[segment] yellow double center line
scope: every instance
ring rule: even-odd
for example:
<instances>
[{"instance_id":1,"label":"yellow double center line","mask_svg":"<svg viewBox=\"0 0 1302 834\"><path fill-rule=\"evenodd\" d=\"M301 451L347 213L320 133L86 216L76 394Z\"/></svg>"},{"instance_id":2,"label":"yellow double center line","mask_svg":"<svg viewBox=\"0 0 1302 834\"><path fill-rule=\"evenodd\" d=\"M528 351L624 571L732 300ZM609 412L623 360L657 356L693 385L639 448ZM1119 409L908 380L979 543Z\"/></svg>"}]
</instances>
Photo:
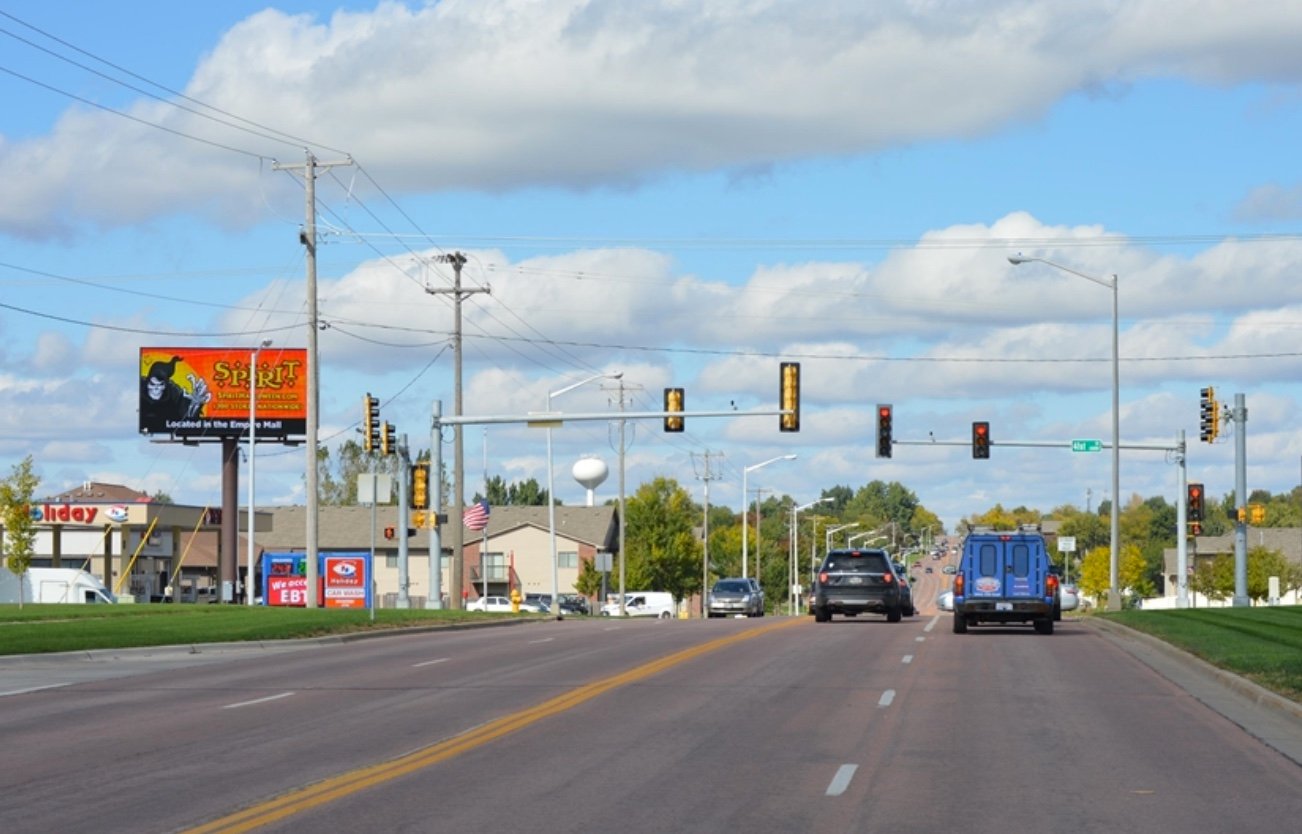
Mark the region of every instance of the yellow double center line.
<instances>
[{"instance_id":1,"label":"yellow double center line","mask_svg":"<svg viewBox=\"0 0 1302 834\"><path fill-rule=\"evenodd\" d=\"M235 813L187 830L187 834L237 834L250 831L436 764L486 744L540 720L563 712L616 688L644 679L679 664L777 629L802 624L806 620L793 618L783 620L683 650L603 680L581 686L535 706L495 720L438 743L388 761L351 771L293 791Z\"/></svg>"}]
</instances>

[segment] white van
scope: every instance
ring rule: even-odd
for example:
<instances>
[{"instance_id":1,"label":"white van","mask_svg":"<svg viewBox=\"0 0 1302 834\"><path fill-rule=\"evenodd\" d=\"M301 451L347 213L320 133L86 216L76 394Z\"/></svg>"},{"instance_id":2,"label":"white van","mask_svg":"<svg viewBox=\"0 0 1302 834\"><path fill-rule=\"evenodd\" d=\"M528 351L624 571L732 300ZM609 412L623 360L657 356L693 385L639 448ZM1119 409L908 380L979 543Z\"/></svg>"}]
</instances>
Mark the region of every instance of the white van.
<instances>
[{"instance_id":1,"label":"white van","mask_svg":"<svg viewBox=\"0 0 1302 834\"><path fill-rule=\"evenodd\" d=\"M663 619L670 619L674 617L676 607L672 594L665 592L646 591L648 592L629 592L625 594L625 612L629 617L642 616L648 616ZM603 606L601 610L601 616L620 616L620 610L618 601Z\"/></svg>"}]
</instances>

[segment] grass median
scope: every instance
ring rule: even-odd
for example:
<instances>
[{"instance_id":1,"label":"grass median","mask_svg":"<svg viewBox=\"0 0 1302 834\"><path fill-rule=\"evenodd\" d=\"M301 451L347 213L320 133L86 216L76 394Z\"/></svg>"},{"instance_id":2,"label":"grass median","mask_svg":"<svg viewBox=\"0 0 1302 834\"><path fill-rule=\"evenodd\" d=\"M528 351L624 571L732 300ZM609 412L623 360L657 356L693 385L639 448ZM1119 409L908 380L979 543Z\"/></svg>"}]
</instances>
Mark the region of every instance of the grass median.
<instances>
[{"instance_id":1,"label":"grass median","mask_svg":"<svg viewBox=\"0 0 1302 834\"><path fill-rule=\"evenodd\" d=\"M545 615L485 613L444 610L376 609L373 622L368 609L314 609L225 605L97 605L27 604L20 609L16 604L0 604L0 655L32 654L97 649L305 638L423 626L450 625L508 619L539 619Z\"/></svg>"},{"instance_id":2,"label":"grass median","mask_svg":"<svg viewBox=\"0 0 1302 834\"><path fill-rule=\"evenodd\" d=\"M1291 700L1302 702L1302 606L1257 607L1111 612L1097 615L1150 635L1184 650L1218 667L1242 676Z\"/></svg>"}]
</instances>

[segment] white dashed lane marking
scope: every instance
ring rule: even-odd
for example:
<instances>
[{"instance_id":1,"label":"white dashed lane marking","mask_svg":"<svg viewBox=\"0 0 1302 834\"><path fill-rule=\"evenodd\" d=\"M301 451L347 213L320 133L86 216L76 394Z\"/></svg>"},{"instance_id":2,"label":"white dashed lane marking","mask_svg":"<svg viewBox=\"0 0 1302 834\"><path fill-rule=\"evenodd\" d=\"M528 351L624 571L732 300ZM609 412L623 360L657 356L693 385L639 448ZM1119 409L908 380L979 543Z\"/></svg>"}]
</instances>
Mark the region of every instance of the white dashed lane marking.
<instances>
[{"instance_id":1,"label":"white dashed lane marking","mask_svg":"<svg viewBox=\"0 0 1302 834\"><path fill-rule=\"evenodd\" d=\"M826 791L826 796L838 796L844 793L848 787L856 771L858 766L853 764L843 764L838 769L830 783Z\"/></svg>"}]
</instances>

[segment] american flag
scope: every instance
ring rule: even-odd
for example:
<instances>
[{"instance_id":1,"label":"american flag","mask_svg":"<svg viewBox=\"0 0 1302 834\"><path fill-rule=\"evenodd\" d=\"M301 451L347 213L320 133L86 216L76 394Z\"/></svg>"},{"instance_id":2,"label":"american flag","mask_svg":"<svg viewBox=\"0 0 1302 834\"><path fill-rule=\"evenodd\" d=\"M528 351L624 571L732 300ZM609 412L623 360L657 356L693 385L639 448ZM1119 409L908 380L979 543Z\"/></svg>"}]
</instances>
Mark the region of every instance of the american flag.
<instances>
[{"instance_id":1,"label":"american flag","mask_svg":"<svg viewBox=\"0 0 1302 834\"><path fill-rule=\"evenodd\" d=\"M476 531L482 531L487 527L490 513L490 507L487 500L482 500L465 508L463 515L463 523L466 528Z\"/></svg>"}]
</instances>

